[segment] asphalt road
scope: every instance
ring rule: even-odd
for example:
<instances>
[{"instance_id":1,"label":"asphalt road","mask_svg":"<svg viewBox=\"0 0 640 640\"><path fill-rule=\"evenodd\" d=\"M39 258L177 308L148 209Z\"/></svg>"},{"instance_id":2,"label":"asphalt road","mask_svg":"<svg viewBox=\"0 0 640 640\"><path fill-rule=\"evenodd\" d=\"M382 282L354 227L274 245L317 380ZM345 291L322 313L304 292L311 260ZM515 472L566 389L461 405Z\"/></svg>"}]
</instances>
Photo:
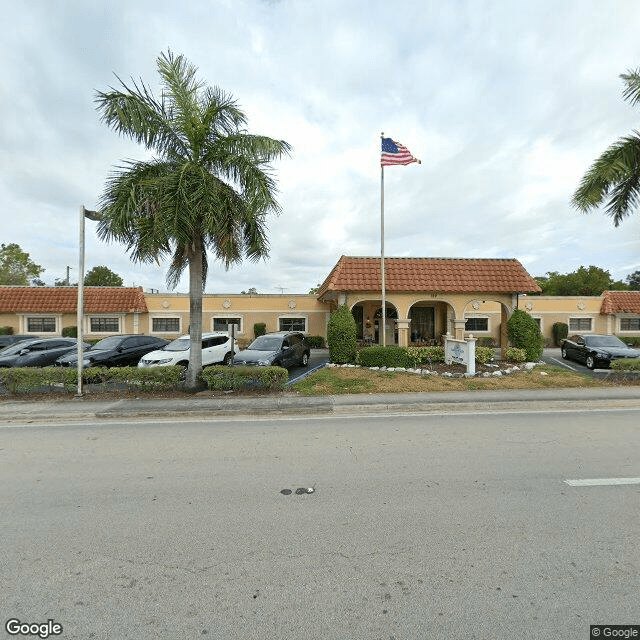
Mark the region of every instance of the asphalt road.
<instances>
[{"instance_id":1,"label":"asphalt road","mask_svg":"<svg viewBox=\"0 0 640 640\"><path fill-rule=\"evenodd\" d=\"M1 578L0 609L4 620L62 623L64 639L319 639L437 639L589 638L589 623L640 623L640 553L638 545L640 485L569 486L568 479L640 477L640 411L616 408L607 411L417 415L341 416L218 421L7 427L0 429ZM310 487L316 491L296 495L296 489Z\"/></svg>"}]
</instances>

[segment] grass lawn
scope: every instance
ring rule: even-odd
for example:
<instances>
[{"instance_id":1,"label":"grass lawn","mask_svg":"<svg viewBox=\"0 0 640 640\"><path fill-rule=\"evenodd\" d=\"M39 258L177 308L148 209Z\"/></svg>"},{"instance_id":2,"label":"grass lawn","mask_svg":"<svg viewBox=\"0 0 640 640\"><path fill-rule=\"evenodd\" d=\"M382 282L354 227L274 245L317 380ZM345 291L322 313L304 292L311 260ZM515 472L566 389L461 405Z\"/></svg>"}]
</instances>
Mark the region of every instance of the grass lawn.
<instances>
[{"instance_id":1,"label":"grass lawn","mask_svg":"<svg viewBox=\"0 0 640 640\"><path fill-rule=\"evenodd\" d=\"M540 365L528 372L520 372L499 377L452 378L437 376L422 376L401 372L374 371L364 368L325 368L292 385L292 389L303 395L324 395L366 393L440 392L445 391L491 390L582 387L601 387L610 385L586 375L581 375L560 367Z\"/></svg>"}]
</instances>

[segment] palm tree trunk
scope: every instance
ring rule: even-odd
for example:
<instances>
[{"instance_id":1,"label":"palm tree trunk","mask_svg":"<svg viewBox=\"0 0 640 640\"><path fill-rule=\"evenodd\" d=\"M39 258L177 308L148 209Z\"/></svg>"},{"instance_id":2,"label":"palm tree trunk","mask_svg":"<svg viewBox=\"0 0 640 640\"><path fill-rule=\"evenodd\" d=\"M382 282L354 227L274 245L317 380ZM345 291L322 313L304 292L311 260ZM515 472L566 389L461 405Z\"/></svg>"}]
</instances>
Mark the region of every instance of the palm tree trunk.
<instances>
[{"instance_id":1,"label":"palm tree trunk","mask_svg":"<svg viewBox=\"0 0 640 640\"><path fill-rule=\"evenodd\" d=\"M202 368L202 298L203 294L202 277L202 260L201 239L197 240L189 258L189 284L190 306L190 352L189 363L186 380L186 389L196 390L198 386L198 378Z\"/></svg>"}]
</instances>

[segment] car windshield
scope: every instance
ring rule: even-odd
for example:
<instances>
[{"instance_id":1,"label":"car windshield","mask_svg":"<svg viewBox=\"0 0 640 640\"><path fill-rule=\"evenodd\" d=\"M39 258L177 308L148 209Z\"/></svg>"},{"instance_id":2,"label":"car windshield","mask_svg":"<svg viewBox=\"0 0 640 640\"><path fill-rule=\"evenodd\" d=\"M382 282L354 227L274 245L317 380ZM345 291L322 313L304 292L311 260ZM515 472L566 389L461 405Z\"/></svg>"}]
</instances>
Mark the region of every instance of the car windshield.
<instances>
[{"instance_id":1,"label":"car windshield","mask_svg":"<svg viewBox=\"0 0 640 640\"><path fill-rule=\"evenodd\" d=\"M282 337L276 336L262 335L264 336L260 336L253 341L248 348L249 350L270 351L275 351L279 350L282 344Z\"/></svg>"},{"instance_id":2,"label":"car windshield","mask_svg":"<svg viewBox=\"0 0 640 640\"><path fill-rule=\"evenodd\" d=\"M20 353L24 349L35 343L32 341L23 341L7 347L4 349L2 349L2 356L15 355Z\"/></svg>"},{"instance_id":3,"label":"car windshield","mask_svg":"<svg viewBox=\"0 0 640 640\"><path fill-rule=\"evenodd\" d=\"M628 348L626 344L614 336L585 336L585 345L593 347L605 347Z\"/></svg>"},{"instance_id":4,"label":"car windshield","mask_svg":"<svg viewBox=\"0 0 640 640\"><path fill-rule=\"evenodd\" d=\"M187 351L190 347L190 338L179 338L162 347L162 350L169 351Z\"/></svg>"},{"instance_id":5,"label":"car windshield","mask_svg":"<svg viewBox=\"0 0 640 640\"><path fill-rule=\"evenodd\" d=\"M122 338L118 337L109 337L101 340L94 345L90 350L109 350L117 348L121 344Z\"/></svg>"}]
</instances>

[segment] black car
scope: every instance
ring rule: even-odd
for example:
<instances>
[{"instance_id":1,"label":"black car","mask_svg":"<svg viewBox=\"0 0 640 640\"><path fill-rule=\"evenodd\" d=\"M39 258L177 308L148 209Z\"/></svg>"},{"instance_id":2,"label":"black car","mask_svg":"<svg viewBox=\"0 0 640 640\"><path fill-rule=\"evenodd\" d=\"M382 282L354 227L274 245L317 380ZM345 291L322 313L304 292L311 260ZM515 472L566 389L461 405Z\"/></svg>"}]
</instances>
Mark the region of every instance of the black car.
<instances>
[{"instance_id":1,"label":"black car","mask_svg":"<svg viewBox=\"0 0 640 640\"><path fill-rule=\"evenodd\" d=\"M640 358L640 352L629 347L617 337L612 335L574 335L562 341L561 348L562 358L571 359L585 364L589 369L602 368L608 368L612 360L626 358Z\"/></svg>"},{"instance_id":2,"label":"black car","mask_svg":"<svg viewBox=\"0 0 640 640\"><path fill-rule=\"evenodd\" d=\"M140 358L152 351L162 348L168 341L157 337L137 335L110 336L101 340L93 346L86 349L83 355L83 367L100 366L108 367L129 366L136 366ZM77 353L70 353L57 360L56 366L64 366L77 367Z\"/></svg>"},{"instance_id":3,"label":"black car","mask_svg":"<svg viewBox=\"0 0 640 640\"><path fill-rule=\"evenodd\" d=\"M294 332L278 332L265 334L256 338L246 349L239 352L235 357L233 363L241 365L278 366L289 368L298 365L307 366L309 361L310 349L306 339L302 333Z\"/></svg>"},{"instance_id":4,"label":"black car","mask_svg":"<svg viewBox=\"0 0 640 640\"><path fill-rule=\"evenodd\" d=\"M26 340L30 340L37 339L39 336L29 335L0 335L0 350L2 350L6 347L10 346L16 343L25 341Z\"/></svg>"},{"instance_id":5,"label":"black car","mask_svg":"<svg viewBox=\"0 0 640 640\"><path fill-rule=\"evenodd\" d=\"M70 352L76 351L77 347L77 340L70 338L47 338L45 339L32 339L19 342L11 346L7 347L0 352L0 367L40 367L53 365L58 358Z\"/></svg>"}]
</instances>

